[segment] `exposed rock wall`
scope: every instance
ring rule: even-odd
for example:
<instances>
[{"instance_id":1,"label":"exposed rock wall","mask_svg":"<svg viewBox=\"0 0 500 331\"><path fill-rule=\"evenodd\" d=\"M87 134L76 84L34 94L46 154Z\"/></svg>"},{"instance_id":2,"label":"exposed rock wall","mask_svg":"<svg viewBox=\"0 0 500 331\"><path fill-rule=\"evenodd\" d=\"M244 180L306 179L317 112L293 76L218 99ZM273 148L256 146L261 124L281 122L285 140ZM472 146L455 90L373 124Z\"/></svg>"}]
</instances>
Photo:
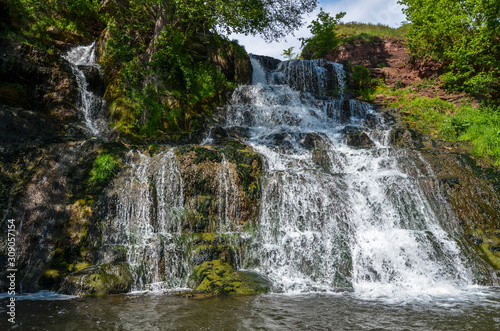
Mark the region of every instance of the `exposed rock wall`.
<instances>
[{"instance_id":1,"label":"exposed rock wall","mask_svg":"<svg viewBox=\"0 0 500 331\"><path fill-rule=\"evenodd\" d=\"M63 137L84 138L84 126L80 123L82 116L78 109L78 87L70 65L57 54L51 54L41 49L8 39L0 38L0 47L2 51L0 55L0 128L0 138L5 139L46 138Z\"/></svg>"}]
</instances>

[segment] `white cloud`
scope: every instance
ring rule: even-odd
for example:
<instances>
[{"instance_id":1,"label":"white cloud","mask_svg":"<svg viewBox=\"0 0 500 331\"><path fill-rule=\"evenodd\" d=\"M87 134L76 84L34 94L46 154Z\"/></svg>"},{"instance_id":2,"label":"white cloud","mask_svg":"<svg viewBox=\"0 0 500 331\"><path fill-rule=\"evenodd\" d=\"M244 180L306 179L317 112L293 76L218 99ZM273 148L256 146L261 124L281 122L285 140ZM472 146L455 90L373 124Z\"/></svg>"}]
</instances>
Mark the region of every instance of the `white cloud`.
<instances>
[{"instance_id":1,"label":"white cloud","mask_svg":"<svg viewBox=\"0 0 500 331\"><path fill-rule=\"evenodd\" d=\"M322 7L324 11L329 12L332 16L342 11L346 12L346 16L341 20L344 22L349 22L353 21L365 23L378 23L395 27L399 26L401 22L405 20L405 17L401 10L402 6L397 3L397 0L335 0L337 1L320 0L319 7ZM279 42L266 43L262 38L258 37L239 35L231 35L230 38L239 40L240 44L245 46L247 52L257 54L270 56L281 59L283 50L293 46L296 52L299 51L300 45L298 38L311 36L307 27L311 20L315 18L319 10L319 8L309 16L305 25L293 35L286 36L286 39Z\"/></svg>"}]
</instances>

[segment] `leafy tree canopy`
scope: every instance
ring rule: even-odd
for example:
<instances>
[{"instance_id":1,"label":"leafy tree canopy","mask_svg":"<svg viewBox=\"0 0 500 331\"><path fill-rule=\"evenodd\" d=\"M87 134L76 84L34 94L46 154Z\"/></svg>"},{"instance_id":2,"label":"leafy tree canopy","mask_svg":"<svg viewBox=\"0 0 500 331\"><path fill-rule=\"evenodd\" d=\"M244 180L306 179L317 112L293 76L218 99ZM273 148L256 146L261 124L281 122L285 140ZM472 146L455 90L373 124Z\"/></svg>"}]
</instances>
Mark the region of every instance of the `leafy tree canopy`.
<instances>
[{"instance_id":1,"label":"leafy tree canopy","mask_svg":"<svg viewBox=\"0 0 500 331\"><path fill-rule=\"evenodd\" d=\"M500 2L495 0L401 0L398 2L405 6L404 13L412 24L408 32L408 45L411 52L417 56L428 57L441 62L445 65L448 71L443 77L448 86L471 93L484 95L495 98L499 97L500 84L499 80L500 74Z\"/></svg>"},{"instance_id":2,"label":"leafy tree canopy","mask_svg":"<svg viewBox=\"0 0 500 331\"><path fill-rule=\"evenodd\" d=\"M213 0L209 1L199 0L168 0L160 2L165 5L174 7L173 14L179 16L191 28L195 28L206 31L218 32L224 34L236 33L249 34L261 34L266 40L271 41L281 38L288 34L293 32L303 24L303 15L310 12L316 8L318 0L236 0L232 1L222 0ZM193 25L198 23L198 27Z\"/></svg>"}]
</instances>

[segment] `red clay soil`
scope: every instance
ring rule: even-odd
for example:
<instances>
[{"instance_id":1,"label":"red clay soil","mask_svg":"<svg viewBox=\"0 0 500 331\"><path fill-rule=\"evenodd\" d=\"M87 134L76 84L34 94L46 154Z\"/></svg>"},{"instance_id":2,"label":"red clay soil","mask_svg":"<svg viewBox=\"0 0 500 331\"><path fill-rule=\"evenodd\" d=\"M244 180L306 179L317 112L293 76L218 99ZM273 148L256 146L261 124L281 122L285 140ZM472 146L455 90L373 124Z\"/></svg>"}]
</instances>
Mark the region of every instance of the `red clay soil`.
<instances>
[{"instance_id":1,"label":"red clay soil","mask_svg":"<svg viewBox=\"0 0 500 331\"><path fill-rule=\"evenodd\" d=\"M450 94L439 88L439 77L442 72L442 66L436 62L413 58L408 52L404 41L395 39L388 39L374 38L374 40L369 42L358 42L348 43L340 46L336 53L327 55L327 60L334 62L348 63L350 62L353 66L362 65L369 69L372 77L383 78L388 87L393 87L399 81L398 85L406 86L413 85L416 94L430 98L439 97L444 100L452 102L458 105L467 96L464 94ZM429 86L432 84L425 84L425 86L416 86L424 78L436 78L436 86ZM383 103L385 97L381 95L376 98L375 102L379 102Z\"/></svg>"}]
</instances>

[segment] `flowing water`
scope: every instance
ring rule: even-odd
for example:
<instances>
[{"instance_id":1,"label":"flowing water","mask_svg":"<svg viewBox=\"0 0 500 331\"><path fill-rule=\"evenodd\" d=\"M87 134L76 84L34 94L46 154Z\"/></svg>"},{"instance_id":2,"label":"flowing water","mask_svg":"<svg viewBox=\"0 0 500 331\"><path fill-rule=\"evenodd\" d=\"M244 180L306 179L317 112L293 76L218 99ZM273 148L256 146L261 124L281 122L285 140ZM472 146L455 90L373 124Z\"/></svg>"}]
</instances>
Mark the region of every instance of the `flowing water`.
<instances>
[{"instance_id":1,"label":"flowing water","mask_svg":"<svg viewBox=\"0 0 500 331\"><path fill-rule=\"evenodd\" d=\"M80 95L80 105L79 105L83 112L86 125L93 135L97 137L101 136L107 127L104 114L103 114L105 107L105 101L95 93L95 91L89 90L89 83L85 75L84 70L95 69L100 71L100 66L96 63L95 46L95 41L91 44L86 46L77 46L66 53L63 57L65 59L71 64L72 70L76 78Z\"/></svg>"},{"instance_id":2,"label":"flowing water","mask_svg":"<svg viewBox=\"0 0 500 331\"><path fill-rule=\"evenodd\" d=\"M477 283L475 261L464 260L464 248L459 246L453 226L458 223L437 186L431 168L417 152L391 146L392 122L361 101L345 99L346 78L342 65L321 60L279 62L272 68L264 68L259 57L251 57L254 68L253 85L238 87L226 109L226 129L244 128L246 142L264 157L265 163L260 215L256 232L251 236L240 231L234 221L240 211L238 189L233 179L236 176L224 157L218 168L218 221L211 226L213 232L234 238L238 268L257 272L270 280L274 293L334 292L346 290L368 297L404 298L431 295L457 295L466 287ZM150 290L186 287L195 264L192 245L194 238L181 228L188 209L184 204L183 184L174 151L170 150L150 157L137 152L129 152L126 169L114 183L109 215L102 231L103 254L102 263L108 263L120 252L124 254L134 276L133 290ZM211 130L203 143L212 144Z\"/></svg>"},{"instance_id":3,"label":"flowing water","mask_svg":"<svg viewBox=\"0 0 500 331\"><path fill-rule=\"evenodd\" d=\"M454 217L437 189L432 189L433 174L418 153L390 146L391 126L367 104L356 100L344 100L345 76L341 65L320 60L310 61L288 61L279 63L276 68L263 68L258 58L253 58L254 72L254 85L240 87L235 92L228 111L227 127L246 127L251 133L245 141L266 158L267 164L258 231L247 253L252 264L245 266L265 275L272 280L274 292L287 292L334 291L339 288L353 289L355 293L376 297L399 297L458 293L462 287L474 284L473 272L461 258L461 249L451 235L442 228L441 223L454 223ZM347 135L352 131L368 140L367 146L350 147ZM336 98L317 97L334 89Z\"/></svg>"},{"instance_id":4,"label":"flowing water","mask_svg":"<svg viewBox=\"0 0 500 331\"><path fill-rule=\"evenodd\" d=\"M109 296L102 298L78 298L62 300L52 297L32 300L28 297L17 301L17 317L18 325L14 330L176 330L206 330L223 331L246 330L438 330L459 330L490 331L499 330L500 318L498 311L500 307L500 293L498 289L475 288L460 296L417 300L397 303L381 300L366 300L351 293L333 294L305 294L289 295L277 294L246 297L216 297L201 299L188 299L181 297L147 294ZM0 319L3 319L6 301L0 299Z\"/></svg>"}]
</instances>

